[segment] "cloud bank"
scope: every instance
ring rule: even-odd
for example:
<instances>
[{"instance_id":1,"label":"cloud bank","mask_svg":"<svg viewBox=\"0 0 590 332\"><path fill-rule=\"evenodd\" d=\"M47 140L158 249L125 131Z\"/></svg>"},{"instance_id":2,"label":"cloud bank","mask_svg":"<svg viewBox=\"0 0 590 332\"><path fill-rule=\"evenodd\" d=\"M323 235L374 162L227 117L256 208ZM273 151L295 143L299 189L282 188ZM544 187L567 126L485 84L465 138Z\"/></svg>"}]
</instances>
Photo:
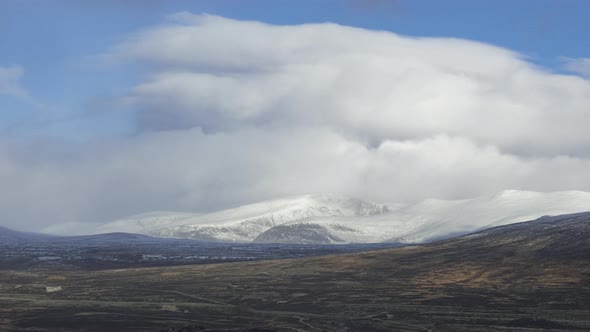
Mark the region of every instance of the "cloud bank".
<instances>
[{"instance_id":1,"label":"cloud bank","mask_svg":"<svg viewBox=\"0 0 590 332\"><path fill-rule=\"evenodd\" d=\"M507 188L546 191L574 189L590 190L590 91L590 81L581 77L555 74L536 67L517 52L477 42L448 38L415 38L327 23L284 26L178 12L165 24L138 32L102 56L116 62L147 64L153 71L145 81L130 89L123 102L138 110L135 136L65 148L52 145L35 157L22 152L27 148L0 144L0 179L5 189L0 192L0 216L7 226L30 228L65 222L99 222L135 213L156 210L208 211L280 196L310 192L332 192L374 200L411 202L427 198L463 198L496 193Z\"/></svg>"}]
</instances>

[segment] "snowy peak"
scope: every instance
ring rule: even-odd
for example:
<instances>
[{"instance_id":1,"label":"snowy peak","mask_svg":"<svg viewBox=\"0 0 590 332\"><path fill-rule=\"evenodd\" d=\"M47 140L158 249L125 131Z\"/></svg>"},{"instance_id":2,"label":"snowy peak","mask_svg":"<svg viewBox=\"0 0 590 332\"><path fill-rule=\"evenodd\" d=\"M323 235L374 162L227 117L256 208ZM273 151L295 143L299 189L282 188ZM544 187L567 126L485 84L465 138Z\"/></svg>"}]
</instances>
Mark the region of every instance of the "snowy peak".
<instances>
[{"instance_id":1,"label":"snowy peak","mask_svg":"<svg viewBox=\"0 0 590 332\"><path fill-rule=\"evenodd\" d=\"M303 199L308 207L322 212L322 214L332 216L363 216L380 215L389 212L389 208L385 205L361 200L353 198L349 198L341 196L324 194L312 194L303 196Z\"/></svg>"},{"instance_id":2,"label":"snowy peak","mask_svg":"<svg viewBox=\"0 0 590 332\"><path fill-rule=\"evenodd\" d=\"M95 233L114 232L120 231L137 233L161 237L168 237L187 238L211 241L252 242L262 233L276 226L287 223L321 217L342 217L347 218L383 215L390 212L386 205L379 204L332 194L307 194L251 204L235 208L208 214L198 214L163 212L142 214L119 220L100 226Z\"/></svg>"},{"instance_id":3,"label":"snowy peak","mask_svg":"<svg viewBox=\"0 0 590 332\"><path fill-rule=\"evenodd\" d=\"M222 211L207 215L207 219L211 221L222 220L224 221L231 220L241 221L249 219L255 219L263 217L271 217L279 223L294 220L320 216L363 216L387 213L388 209L385 205L368 202L352 198L329 194L306 194L308 195L297 196L263 202L247 205L232 209Z\"/></svg>"},{"instance_id":4,"label":"snowy peak","mask_svg":"<svg viewBox=\"0 0 590 332\"><path fill-rule=\"evenodd\" d=\"M214 213L187 220L181 224L172 225L153 230L149 235L168 237L178 237L212 241L252 242L261 234L274 227L287 223L321 217L357 217L381 215L390 211L385 205L335 195L319 194L310 194L248 205L237 208Z\"/></svg>"}]
</instances>

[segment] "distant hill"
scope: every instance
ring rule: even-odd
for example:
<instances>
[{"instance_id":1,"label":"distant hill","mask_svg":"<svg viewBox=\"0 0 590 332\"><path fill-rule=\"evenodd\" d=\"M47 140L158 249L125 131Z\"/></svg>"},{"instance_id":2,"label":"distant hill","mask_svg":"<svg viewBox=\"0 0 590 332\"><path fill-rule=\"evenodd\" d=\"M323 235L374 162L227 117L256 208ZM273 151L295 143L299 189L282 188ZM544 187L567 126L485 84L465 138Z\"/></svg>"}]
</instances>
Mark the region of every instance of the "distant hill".
<instances>
[{"instance_id":1,"label":"distant hill","mask_svg":"<svg viewBox=\"0 0 590 332\"><path fill-rule=\"evenodd\" d=\"M15 231L5 227L0 226L0 244L13 243L27 241L37 241L43 239L55 238L54 236L42 234Z\"/></svg>"},{"instance_id":2,"label":"distant hill","mask_svg":"<svg viewBox=\"0 0 590 332\"><path fill-rule=\"evenodd\" d=\"M83 244L118 243L151 242L164 242L177 241L174 239L164 239L156 238L144 235L120 232L90 235L80 236L58 236L36 233L15 231L5 227L0 226L0 244L6 244L29 243L33 242L39 244L39 243L72 244Z\"/></svg>"}]
</instances>

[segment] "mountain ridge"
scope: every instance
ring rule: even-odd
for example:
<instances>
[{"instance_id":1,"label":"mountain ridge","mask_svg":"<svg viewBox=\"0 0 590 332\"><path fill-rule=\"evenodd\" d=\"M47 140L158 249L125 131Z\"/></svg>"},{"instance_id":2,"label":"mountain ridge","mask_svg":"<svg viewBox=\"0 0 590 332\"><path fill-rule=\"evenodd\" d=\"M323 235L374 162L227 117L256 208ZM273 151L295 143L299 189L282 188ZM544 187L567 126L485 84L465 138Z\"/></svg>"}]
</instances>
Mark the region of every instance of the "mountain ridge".
<instances>
[{"instance_id":1,"label":"mountain ridge","mask_svg":"<svg viewBox=\"0 0 590 332\"><path fill-rule=\"evenodd\" d=\"M537 218L544 215L557 215L590 210L590 193L579 191L542 192L511 190L506 190L496 194L469 199L453 200L428 199L418 203L392 208L386 205L338 195L322 194L307 194L251 204L206 214L161 212L146 213L118 220L96 227L93 233L118 232L128 232L158 237L191 239L222 242L305 243L320 244L393 242L398 243L421 243L468 233L487 228Z\"/></svg>"}]
</instances>

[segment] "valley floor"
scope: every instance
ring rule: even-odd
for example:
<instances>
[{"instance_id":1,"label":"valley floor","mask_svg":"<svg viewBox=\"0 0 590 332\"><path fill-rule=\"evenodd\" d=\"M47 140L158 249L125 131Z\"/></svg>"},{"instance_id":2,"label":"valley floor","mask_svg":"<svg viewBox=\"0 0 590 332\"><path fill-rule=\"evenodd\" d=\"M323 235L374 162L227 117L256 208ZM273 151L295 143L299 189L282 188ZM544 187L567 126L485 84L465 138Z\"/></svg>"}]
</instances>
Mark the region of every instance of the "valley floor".
<instances>
[{"instance_id":1,"label":"valley floor","mask_svg":"<svg viewBox=\"0 0 590 332\"><path fill-rule=\"evenodd\" d=\"M383 250L365 253L287 260L190 266L114 270L88 272L80 271L45 272L0 271L0 331L167 331L194 330L221 331L247 329L254 331L585 331L590 329L590 284L583 287L568 280L544 280L541 288L539 279L530 280L534 287L513 275L505 277L517 279L510 285L495 282L477 266L454 265L456 271L439 270L436 275L425 274L420 263L400 266L401 260L425 254L420 247L394 250ZM47 287L62 287L52 293ZM500 267L496 273L504 273Z\"/></svg>"}]
</instances>

